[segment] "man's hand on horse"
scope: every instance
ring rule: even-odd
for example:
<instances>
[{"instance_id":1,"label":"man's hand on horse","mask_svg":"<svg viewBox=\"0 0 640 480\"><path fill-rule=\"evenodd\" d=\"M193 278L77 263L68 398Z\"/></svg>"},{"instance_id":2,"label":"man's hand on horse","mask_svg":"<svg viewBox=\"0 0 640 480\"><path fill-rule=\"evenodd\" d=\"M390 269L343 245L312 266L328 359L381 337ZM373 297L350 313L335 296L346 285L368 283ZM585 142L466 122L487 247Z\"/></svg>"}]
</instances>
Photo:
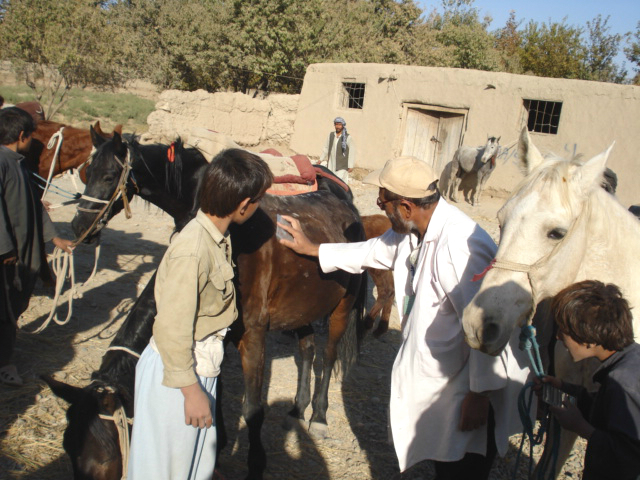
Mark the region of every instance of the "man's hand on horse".
<instances>
[{"instance_id":1,"label":"man's hand on horse","mask_svg":"<svg viewBox=\"0 0 640 480\"><path fill-rule=\"evenodd\" d=\"M311 242L302 230L299 222L296 218L286 215L282 215L282 218L290 223L290 225L279 223L277 225L292 235L293 240L281 239L278 241L283 245L290 248L299 254L317 257L319 253L319 245Z\"/></svg>"}]
</instances>

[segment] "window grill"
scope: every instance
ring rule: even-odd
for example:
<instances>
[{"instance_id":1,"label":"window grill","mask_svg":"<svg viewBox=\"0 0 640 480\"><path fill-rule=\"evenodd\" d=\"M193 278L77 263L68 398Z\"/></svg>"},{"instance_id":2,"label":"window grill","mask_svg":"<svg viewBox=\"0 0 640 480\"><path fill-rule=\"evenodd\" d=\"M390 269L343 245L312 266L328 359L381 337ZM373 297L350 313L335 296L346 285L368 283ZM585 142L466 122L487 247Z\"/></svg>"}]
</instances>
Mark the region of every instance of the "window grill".
<instances>
[{"instance_id":1,"label":"window grill","mask_svg":"<svg viewBox=\"0 0 640 480\"><path fill-rule=\"evenodd\" d=\"M557 134L562 106L562 102L558 102L524 99L524 106L528 114L527 125L528 131L533 132L552 134Z\"/></svg>"},{"instance_id":2,"label":"window grill","mask_svg":"<svg viewBox=\"0 0 640 480\"><path fill-rule=\"evenodd\" d=\"M343 82L343 107L354 109L363 109L364 102L365 88L365 83Z\"/></svg>"}]
</instances>

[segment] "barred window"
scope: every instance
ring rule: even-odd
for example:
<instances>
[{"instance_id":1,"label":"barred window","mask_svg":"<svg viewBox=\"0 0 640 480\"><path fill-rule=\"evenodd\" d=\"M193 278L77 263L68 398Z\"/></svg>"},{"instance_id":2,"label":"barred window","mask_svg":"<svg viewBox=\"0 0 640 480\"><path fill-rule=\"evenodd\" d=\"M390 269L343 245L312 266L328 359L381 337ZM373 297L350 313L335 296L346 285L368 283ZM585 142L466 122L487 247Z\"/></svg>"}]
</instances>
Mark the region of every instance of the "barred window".
<instances>
[{"instance_id":1,"label":"barred window","mask_svg":"<svg viewBox=\"0 0 640 480\"><path fill-rule=\"evenodd\" d=\"M346 108L357 109L362 109L364 104L365 84L363 83L343 82L343 95L342 106Z\"/></svg>"},{"instance_id":2,"label":"barred window","mask_svg":"<svg viewBox=\"0 0 640 480\"><path fill-rule=\"evenodd\" d=\"M527 125L528 131L533 132L552 134L557 134L562 106L562 102L558 102L524 99L524 106L528 114Z\"/></svg>"}]
</instances>

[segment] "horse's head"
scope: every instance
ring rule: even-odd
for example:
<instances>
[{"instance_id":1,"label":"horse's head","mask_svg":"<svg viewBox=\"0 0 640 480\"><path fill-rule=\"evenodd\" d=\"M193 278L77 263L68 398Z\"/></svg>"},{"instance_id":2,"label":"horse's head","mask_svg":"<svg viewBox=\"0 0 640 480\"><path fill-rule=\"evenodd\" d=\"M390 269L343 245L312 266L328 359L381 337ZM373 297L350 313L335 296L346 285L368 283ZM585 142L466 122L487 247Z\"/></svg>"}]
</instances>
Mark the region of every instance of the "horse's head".
<instances>
[{"instance_id":1,"label":"horse's head","mask_svg":"<svg viewBox=\"0 0 640 480\"><path fill-rule=\"evenodd\" d=\"M102 418L98 415L110 417L122 406L125 400L116 389L96 380L84 388L75 387L48 377L42 377L50 387L55 395L67 401L70 405L67 411L67 420L68 424L64 434L63 446L71 461L75 480L119 480L122 476L122 457L118 433L115 423L109 419Z\"/></svg>"},{"instance_id":2,"label":"horse's head","mask_svg":"<svg viewBox=\"0 0 640 480\"><path fill-rule=\"evenodd\" d=\"M482 163L485 163L496 157L499 153L500 149L499 142L501 137L488 137L487 143L484 148L483 154L481 159Z\"/></svg>"},{"instance_id":3,"label":"horse's head","mask_svg":"<svg viewBox=\"0 0 640 480\"><path fill-rule=\"evenodd\" d=\"M525 127L520 138L519 157L526 169L527 176L497 214L500 225L500 240L494 267L487 272L480 289L464 311L463 324L467 340L470 346L490 354L498 354L508 341L516 324L528 320L535 303L556 293L574 280L583 259L587 236L586 228L590 213L589 198L593 195L607 195L600 187L603 172L611 148L586 162L543 157L532 143Z\"/></svg>"},{"instance_id":4,"label":"horse's head","mask_svg":"<svg viewBox=\"0 0 640 480\"><path fill-rule=\"evenodd\" d=\"M76 214L72 222L72 227L77 238L84 236L84 242L90 242L96 240L101 230L113 216L124 208L123 196L129 201L134 193L136 187L130 174L132 160L130 153L133 149L124 142L120 134L114 130L113 138L107 139L100 135L91 127L91 135L95 150L88 163L87 172L87 183L83 198L78 205Z\"/></svg>"}]
</instances>

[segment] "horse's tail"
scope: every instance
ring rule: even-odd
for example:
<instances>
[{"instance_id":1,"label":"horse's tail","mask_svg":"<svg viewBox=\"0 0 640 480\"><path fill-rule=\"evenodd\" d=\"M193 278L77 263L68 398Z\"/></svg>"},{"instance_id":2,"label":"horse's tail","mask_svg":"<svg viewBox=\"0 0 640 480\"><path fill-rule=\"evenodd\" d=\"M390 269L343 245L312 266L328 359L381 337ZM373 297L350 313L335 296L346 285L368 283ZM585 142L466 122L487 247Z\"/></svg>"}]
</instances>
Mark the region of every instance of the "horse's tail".
<instances>
[{"instance_id":1,"label":"horse's tail","mask_svg":"<svg viewBox=\"0 0 640 480\"><path fill-rule=\"evenodd\" d=\"M367 294L367 274L363 273L359 275L352 275L349 289L353 288L356 298L354 303L348 315L347 327L338 345L338 354L333 373L335 378L339 379L343 379L347 376L357 360L364 335L366 334L366 329L364 323Z\"/></svg>"}]
</instances>

